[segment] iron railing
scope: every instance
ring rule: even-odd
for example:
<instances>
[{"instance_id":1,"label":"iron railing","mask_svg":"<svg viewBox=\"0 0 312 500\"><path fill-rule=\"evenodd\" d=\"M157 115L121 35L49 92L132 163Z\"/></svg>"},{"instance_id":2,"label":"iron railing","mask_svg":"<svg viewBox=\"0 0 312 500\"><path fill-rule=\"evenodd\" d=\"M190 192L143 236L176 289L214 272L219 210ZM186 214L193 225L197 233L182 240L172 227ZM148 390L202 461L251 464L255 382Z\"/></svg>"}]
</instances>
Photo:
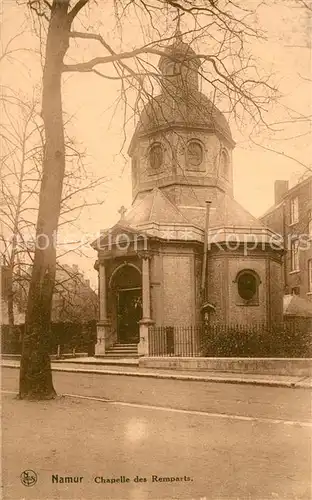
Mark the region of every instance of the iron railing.
<instances>
[{"instance_id":1,"label":"iron railing","mask_svg":"<svg viewBox=\"0 0 312 500\"><path fill-rule=\"evenodd\" d=\"M209 357L312 357L312 318L290 318L282 323L272 325L262 324L241 325L237 324L226 325L222 324L216 324L197 326L165 326L149 328L149 356L165 356L194 357L198 356Z\"/></svg>"},{"instance_id":2,"label":"iron railing","mask_svg":"<svg viewBox=\"0 0 312 500\"><path fill-rule=\"evenodd\" d=\"M190 357L201 356L201 337L203 333L202 327L195 326L181 327L173 327L170 326L166 327L151 327L149 330L149 356L173 356Z\"/></svg>"}]
</instances>

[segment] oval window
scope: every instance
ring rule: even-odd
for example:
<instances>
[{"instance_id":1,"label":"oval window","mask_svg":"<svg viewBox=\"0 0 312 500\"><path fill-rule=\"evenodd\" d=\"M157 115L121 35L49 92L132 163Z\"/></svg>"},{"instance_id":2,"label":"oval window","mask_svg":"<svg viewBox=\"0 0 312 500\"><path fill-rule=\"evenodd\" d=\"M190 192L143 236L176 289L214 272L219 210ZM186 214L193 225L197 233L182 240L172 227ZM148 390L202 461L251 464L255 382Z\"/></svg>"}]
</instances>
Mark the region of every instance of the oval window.
<instances>
[{"instance_id":1,"label":"oval window","mask_svg":"<svg viewBox=\"0 0 312 500\"><path fill-rule=\"evenodd\" d=\"M159 169L161 166L163 162L163 152L162 147L160 143L156 143L151 146L149 153L151 169Z\"/></svg>"},{"instance_id":2,"label":"oval window","mask_svg":"<svg viewBox=\"0 0 312 500\"><path fill-rule=\"evenodd\" d=\"M202 163L203 159L203 149L201 145L201 144L196 141L192 141L188 144L187 149L187 161L188 165L194 166L198 166Z\"/></svg>"},{"instance_id":3,"label":"oval window","mask_svg":"<svg viewBox=\"0 0 312 500\"><path fill-rule=\"evenodd\" d=\"M245 272L240 275L238 279L238 292L241 298L245 300L251 300L255 295L257 291L257 285L258 287L256 276L249 272Z\"/></svg>"}]
</instances>

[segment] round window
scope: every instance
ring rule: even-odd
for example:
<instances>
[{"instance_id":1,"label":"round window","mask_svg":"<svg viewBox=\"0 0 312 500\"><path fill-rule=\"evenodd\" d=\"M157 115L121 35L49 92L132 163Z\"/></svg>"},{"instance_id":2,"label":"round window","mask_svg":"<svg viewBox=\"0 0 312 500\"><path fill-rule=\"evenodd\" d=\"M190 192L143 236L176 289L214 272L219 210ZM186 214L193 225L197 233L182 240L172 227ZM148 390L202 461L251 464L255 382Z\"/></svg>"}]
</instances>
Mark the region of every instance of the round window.
<instances>
[{"instance_id":1,"label":"round window","mask_svg":"<svg viewBox=\"0 0 312 500\"><path fill-rule=\"evenodd\" d=\"M162 147L160 143L154 143L151 147L149 152L150 162L152 169L159 169L161 166L163 162L163 152Z\"/></svg>"},{"instance_id":2,"label":"round window","mask_svg":"<svg viewBox=\"0 0 312 500\"><path fill-rule=\"evenodd\" d=\"M203 151L202 147L199 142L194 141L192 141L188 144L187 149L187 161L188 165L194 166L198 166L202 163L203 159Z\"/></svg>"},{"instance_id":3,"label":"round window","mask_svg":"<svg viewBox=\"0 0 312 500\"><path fill-rule=\"evenodd\" d=\"M238 292L241 298L245 300L251 300L255 295L257 291L257 280L255 276L251 273L250 272L246 272L241 274L238 278Z\"/></svg>"}]
</instances>

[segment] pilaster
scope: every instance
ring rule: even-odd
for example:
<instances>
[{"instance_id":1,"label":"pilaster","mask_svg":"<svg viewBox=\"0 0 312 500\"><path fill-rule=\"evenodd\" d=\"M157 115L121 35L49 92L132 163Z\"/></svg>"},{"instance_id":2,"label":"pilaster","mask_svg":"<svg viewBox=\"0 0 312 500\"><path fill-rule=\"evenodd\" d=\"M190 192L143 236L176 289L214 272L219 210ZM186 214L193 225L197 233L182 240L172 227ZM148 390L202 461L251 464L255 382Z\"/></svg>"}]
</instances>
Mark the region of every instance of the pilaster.
<instances>
[{"instance_id":1,"label":"pilaster","mask_svg":"<svg viewBox=\"0 0 312 500\"><path fill-rule=\"evenodd\" d=\"M99 314L100 318L97 324L97 343L95 347L95 356L105 355L106 349L108 346L109 339L111 331L111 324L107 317L107 288L106 271L104 263L100 261L99 266Z\"/></svg>"},{"instance_id":2,"label":"pilaster","mask_svg":"<svg viewBox=\"0 0 312 500\"><path fill-rule=\"evenodd\" d=\"M143 312L143 318L139 321L140 329L140 341L138 345L138 352L139 356L147 356L149 353L149 338L148 331L150 326L154 324L154 322L151 318L151 303L150 280L150 261L152 257L152 253L149 251L143 251L138 253L142 260L142 292Z\"/></svg>"}]
</instances>

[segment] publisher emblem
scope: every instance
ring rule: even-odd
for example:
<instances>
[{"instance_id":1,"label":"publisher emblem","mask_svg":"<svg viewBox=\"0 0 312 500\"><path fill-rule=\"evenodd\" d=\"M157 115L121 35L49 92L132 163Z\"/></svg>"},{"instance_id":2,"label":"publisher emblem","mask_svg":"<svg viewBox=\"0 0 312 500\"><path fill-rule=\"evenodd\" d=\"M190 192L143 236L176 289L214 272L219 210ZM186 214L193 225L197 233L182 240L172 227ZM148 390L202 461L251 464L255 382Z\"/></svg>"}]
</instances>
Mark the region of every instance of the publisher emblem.
<instances>
[{"instance_id":1,"label":"publisher emblem","mask_svg":"<svg viewBox=\"0 0 312 500\"><path fill-rule=\"evenodd\" d=\"M32 470L26 470L24 471L23 471L20 477L21 481L23 485L29 487L34 486L37 482L38 477L37 476L36 472L35 472Z\"/></svg>"}]
</instances>

